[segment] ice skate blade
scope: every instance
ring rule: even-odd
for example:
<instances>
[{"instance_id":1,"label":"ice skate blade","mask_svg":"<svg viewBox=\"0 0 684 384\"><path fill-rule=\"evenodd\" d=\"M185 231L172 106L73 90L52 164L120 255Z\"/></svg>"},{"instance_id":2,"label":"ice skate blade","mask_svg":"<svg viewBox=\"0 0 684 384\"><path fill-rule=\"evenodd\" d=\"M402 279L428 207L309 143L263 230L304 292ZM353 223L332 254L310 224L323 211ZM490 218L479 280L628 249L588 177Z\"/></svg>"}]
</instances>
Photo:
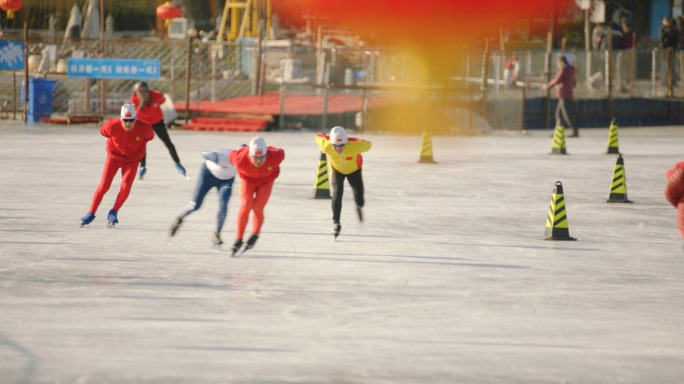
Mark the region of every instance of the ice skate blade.
<instances>
[{"instance_id":1,"label":"ice skate blade","mask_svg":"<svg viewBox=\"0 0 684 384\"><path fill-rule=\"evenodd\" d=\"M117 223L109 222L107 224L108 229L109 228L115 228L116 224Z\"/></svg>"}]
</instances>

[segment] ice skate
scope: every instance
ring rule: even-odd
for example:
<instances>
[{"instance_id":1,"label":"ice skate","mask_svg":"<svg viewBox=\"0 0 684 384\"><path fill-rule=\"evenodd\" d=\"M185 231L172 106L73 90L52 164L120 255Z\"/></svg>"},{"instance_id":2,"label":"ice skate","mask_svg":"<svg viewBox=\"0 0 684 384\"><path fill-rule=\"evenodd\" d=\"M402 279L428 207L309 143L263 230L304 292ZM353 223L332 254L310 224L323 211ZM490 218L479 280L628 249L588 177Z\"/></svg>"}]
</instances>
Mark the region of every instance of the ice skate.
<instances>
[{"instance_id":1,"label":"ice skate","mask_svg":"<svg viewBox=\"0 0 684 384\"><path fill-rule=\"evenodd\" d=\"M243 253L252 248L253 248L259 237L259 235L257 234L253 234L248 240L244 249L242 252Z\"/></svg>"},{"instance_id":2,"label":"ice skate","mask_svg":"<svg viewBox=\"0 0 684 384\"><path fill-rule=\"evenodd\" d=\"M182 175L188 179L187 173L185 168L180 164L182 163L176 163L175 166L178 172Z\"/></svg>"},{"instance_id":3,"label":"ice skate","mask_svg":"<svg viewBox=\"0 0 684 384\"><path fill-rule=\"evenodd\" d=\"M95 219L95 215L91 212L87 212L87 214L81 219L82 221L81 227L82 227L89 224Z\"/></svg>"},{"instance_id":4,"label":"ice skate","mask_svg":"<svg viewBox=\"0 0 684 384\"><path fill-rule=\"evenodd\" d=\"M176 218L176 220L172 226L170 235L173 236L174 236L180 227L183 221L181 218Z\"/></svg>"},{"instance_id":5,"label":"ice skate","mask_svg":"<svg viewBox=\"0 0 684 384\"><path fill-rule=\"evenodd\" d=\"M363 222L363 214L362 207L357 206L356 209L359 221L362 222Z\"/></svg>"},{"instance_id":6,"label":"ice skate","mask_svg":"<svg viewBox=\"0 0 684 384\"><path fill-rule=\"evenodd\" d=\"M233 245L232 250L232 256L235 256L243 244L243 240L241 239L236 239Z\"/></svg>"},{"instance_id":7,"label":"ice skate","mask_svg":"<svg viewBox=\"0 0 684 384\"><path fill-rule=\"evenodd\" d=\"M334 223L333 230L333 234L335 239L339 236L341 229L341 224L337 223Z\"/></svg>"},{"instance_id":8,"label":"ice skate","mask_svg":"<svg viewBox=\"0 0 684 384\"><path fill-rule=\"evenodd\" d=\"M139 167L137 172L140 180L142 180L147 171L146 167L142 166L140 167Z\"/></svg>"},{"instance_id":9,"label":"ice skate","mask_svg":"<svg viewBox=\"0 0 684 384\"><path fill-rule=\"evenodd\" d=\"M114 227L118 222L117 214L118 212L114 210L110 210L108 214L108 226L110 227Z\"/></svg>"},{"instance_id":10,"label":"ice skate","mask_svg":"<svg viewBox=\"0 0 684 384\"><path fill-rule=\"evenodd\" d=\"M212 242L214 247L220 247L223 243L219 232L215 232L213 233Z\"/></svg>"}]
</instances>

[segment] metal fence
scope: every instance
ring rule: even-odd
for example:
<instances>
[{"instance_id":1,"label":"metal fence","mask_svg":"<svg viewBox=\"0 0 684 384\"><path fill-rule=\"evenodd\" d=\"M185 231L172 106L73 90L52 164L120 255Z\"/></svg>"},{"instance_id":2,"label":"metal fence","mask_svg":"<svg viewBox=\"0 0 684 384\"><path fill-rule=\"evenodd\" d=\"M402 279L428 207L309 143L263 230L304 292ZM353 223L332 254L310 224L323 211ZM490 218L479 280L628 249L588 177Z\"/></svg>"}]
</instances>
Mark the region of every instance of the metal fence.
<instances>
[{"instance_id":1,"label":"metal fence","mask_svg":"<svg viewBox=\"0 0 684 384\"><path fill-rule=\"evenodd\" d=\"M562 54L568 56L577 70L578 84L574 94L578 100L604 100L636 98L676 98L684 94L684 83L679 79L684 72L684 54L675 51L669 55L656 49L651 50L547 52L532 51L516 52L473 52L463 55L452 68L453 73L438 84L427 84L418 59L407 52L396 49L298 46L286 41L264 41L261 46L253 39L217 44L196 39L180 40L156 39L92 41L29 41L29 74L55 80L52 110L54 114L116 114L121 104L129 99L136 80L88 80L66 77L66 59L72 56L122 58L158 58L161 62L161 79L150 82L152 87L166 94L177 103L196 103L278 91L282 100L280 117L272 128L298 128L325 129L336 124L368 129L391 130L408 120L436 132L465 132L498 129L526 129L529 99L546 99L549 93L539 87L555 74L555 60ZM23 72L0 71L0 101L4 112L19 110ZM288 112L288 97L301 94L316 96L324 100L320 113L300 114ZM334 94L358 98L358 109L341 113L327 113L324 102ZM519 57L519 73L515 82L509 82L506 73L506 61L513 53Z\"/></svg>"}]
</instances>

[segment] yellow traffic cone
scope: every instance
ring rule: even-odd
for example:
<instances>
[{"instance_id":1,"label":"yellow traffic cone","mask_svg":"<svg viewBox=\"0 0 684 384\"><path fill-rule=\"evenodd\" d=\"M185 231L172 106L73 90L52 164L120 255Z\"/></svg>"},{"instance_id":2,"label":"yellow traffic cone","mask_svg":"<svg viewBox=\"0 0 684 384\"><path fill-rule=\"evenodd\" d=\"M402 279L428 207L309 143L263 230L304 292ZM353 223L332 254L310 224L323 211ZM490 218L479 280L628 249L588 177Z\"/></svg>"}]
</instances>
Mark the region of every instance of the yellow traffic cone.
<instances>
[{"instance_id":1,"label":"yellow traffic cone","mask_svg":"<svg viewBox=\"0 0 684 384\"><path fill-rule=\"evenodd\" d=\"M615 119L613 119L610 124L608 142L607 154L619 154L618 133L618 128L615 123Z\"/></svg>"},{"instance_id":2,"label":"yellow traffic cone","mask_svg":"<svg viewBox=\"0 0 684 384\"><path fill-rule=\"evenodd\" d=\"M327 158L325 153L321 151L320 158L318 163L318 167L317 176L314 185L314 192L313 199L331 199L329 179L328 174Z\"/></svg>"},{"instance_id":3,"label":"yellow traffic cone","mask_svg":"<svg viewBox=\"0 0 684 384\"><path fill-rule=\"evenodd\" d=\"M624 165L624 161L621 155L622 154L618 154L618 158L615 166L612 180L610 193L607 202L612 203L634 203L628 199L627 197L626 178Z\"/></svg>"},{"instance_id":4,"label":"yellow traffic cone","mask_svg":"<svg viewBox=\"0 0 684 384\"><path fill-rule=\"evenodd\" d=\"M557 125L554 132L552 144L552 150L551 154L563 154L563 155L567 154L566 149L565 140L564 125Z\"/></svg>"},{"instance_id":5,"label":"yellow traffic cone","mask_svg":"<svg viewBox=\"0 0 684 384\"><path fill-rule=\"evenodd\" d=\"M418 163L436 163L433 158L432 146L431 141L431 135L425 131L423 135L422 145L420 158Z\"/></svg>"},{"instance_id":6,"label":"yellow traffic cone","mask_svg":"<svg viewBox=\"0 0 684 384\"><path fill-rule=\"evenodd\" d=\"M557 181L551 198L549 210L547 216L545 232L545 240L575 240L577 239L569 236L568 220L567 220L565 200L561 181Z\"/></svg>"}]
</instances>

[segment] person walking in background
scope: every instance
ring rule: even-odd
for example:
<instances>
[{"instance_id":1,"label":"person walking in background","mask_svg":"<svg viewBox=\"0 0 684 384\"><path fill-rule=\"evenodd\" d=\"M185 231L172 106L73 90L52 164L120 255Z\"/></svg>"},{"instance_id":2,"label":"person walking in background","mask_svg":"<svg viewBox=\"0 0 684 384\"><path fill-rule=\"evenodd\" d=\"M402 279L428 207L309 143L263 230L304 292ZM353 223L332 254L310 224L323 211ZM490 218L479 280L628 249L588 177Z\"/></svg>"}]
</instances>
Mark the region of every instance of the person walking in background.
<instances>
[{"instance_id":1,"label":"person walking in background","mask_svg":"<svg viewBox=\"0 0 684 384\"><path fill-rule=\"evenodd\" d=\"M206 151L201 154L205 160L201 168L194 195L188 206L177 218L171 228L171 236L174 236L183 222L183 219L192 213L200 209L207 194L212 188L216 188L219 196L219 208L215 230L212 240L215 246L220 246L223 242L220 235L223 225L227 216L228 204L231 196L232 188L236 171L228 158L232 150L226 149L219 149L212 151Z\"/></svg>"},{"instance_id":2,"label":"person walking in background","mask_svg":"<svg viewBox=\"0 0 684 384\"><path fill-rule=\"evenodd\" d=\"M520 67L520 63L517 54L513 54L507 61L505 65L504 74L504 78L505 86L508 87L515 85L518 79Z\"/></svg>"},{"instance_id":3,"label":"person walking in background","mask_svg":"<svg viewBox=\"0 0 684 384\"><path fill-rule=\"evenodd\" d=\"M362 209L365 205L364 194L364 187L362 175L362 168L363 158L361 154L371 149L372 142L348 136L346 130L340 126L336 126L330 131L330 136L320 133L315 137L315 141L319 147L327 156L332 174L330 178L333 191L332 201L333 225L333 234L337 239L341 230L340 221L345 178L347 179L351 187L356 205L356 209L359 221L363 222L363 214Z\"/></svg>"},{"instance_id":4,"label":"person walking in background","mask_svg":"<svg viewBox=\"0 0 684 384\"><path fill-rule=\"evenodd\" d=\"M230 152L229 158L241 179L240 186L240 192L241 204L237 216L236 238L234 242L232 251L233 256L242 248L244 233L249 219L249 215L252 211L252 233L245 246L243 252L253 248L259 237L260 231L264 221L264 209L270 197L275 180L280 175L280 165L285 157L285 153L282 149L266 145L264 138L254 137L250 142L248 146L244 146L239 149Z\"/></svg>"},{"instance_id":5,"label":"person walking in background","mask_svg":"<svg viewBox=\"0 0 684 384\"><path fill-rule=\"evenodd\" d=\"M146 153L146 143L154 138L153 128L149 123L136 119L136 110L132 104L124 104L121 109L120 117L106 121L99 130L103 137L107 137L106 146L107 155L100 183L95 192L88 212L82 219L82 226L89 224L95 219L95 214L104 196L109 189L113 179L119 169L121 168L122 178L120 189L114 204L108 215L108 221L111 226L118 223L118 211L129 196L136 174L136 169L139 161Z\"/></svg>"},{"instance_id":6,"label":"person walking in background","mask_svg":"<svg viewBox=\"0 0 684 384\"><path fill-rule=\"evenodd\" d=\"M570 128L574 131L568 137L579 137L579 131L577 127L574 123L575 112L574 97L574 88L576 85L576 76L574 67L569 62L565 56L561 56L557 62L558 72L554 79L544 86L545 90L556 86L556 95L558 99L558 103L555 113L556 126L565 123L564 127Z\"/></svg>"},{"instance_id":7,"label":"person walking in background","mask_svg":"<svg viewBox=\"0 0 684 384\"><path fill-rule=\"evenodd\" d=\"M666 89L666 95L671 98L672 95L672 88L676 86L675 61L675 51L678 45L679 33L676 28L675 20L667 16L662 19L662 25L659 31L659 44L662 51L661 76L661 83Z\"/></svg>"},{"instance_id":8,"label":"person walking in background","mask_svg":"<svg viewBox=\"0 0 684 384\"><path fill-rule=\"evenodd\" d=\"M684 240L684 162L678 162L674 167L666 172L667 182L665 190L665 198L674 206L677 211L677 224L682 240Z\"/></svg>"},{"instance_id":9,"label":"person walking in background","mask_svg":"<svg viewBox=\"0 0 684 384\"><path fill-rule=\"evenodd\" d=\"M165 101L165 99L162 93L151 89L146 82L137 82L134 87L134 91L130 99L131 104L135 106L138 118L151 124L157 137L163 142L175 164L176 168L180 174L187 177L186 169L181 164L179 157L168 133L161 106ZM142 179L147 172L146 163L146 155L140 160L140 166L138 170L138 176Z\"/></svg>"},{"instance_id":10,"label":"person walking in background","mask_svg":"<svg viewBox=\"0 0 684 384\"><path fill-rule=\"evenodd\" d=\"M622 14L620 18L620 25L622 33L622 37L621 50L617 51L616 60L616 84L618 85L620 93L627 93L631 87L633 75L632 61L634 57L634 53L632 50L636 44L635 37L630 24L629 18L626 14Z\"/></svg>"},{"instance_id":11,"label":"person walking in background","mask_svg":"<svg viewBox=\"0 0 684 384\"><path fill-rule=\"evenodd\" d=\"M684 74L684 15L679 15L676 20L676 30L678 34L676 53L677 70L678 73L677 78L681 81Z\"/></svg>"}]
</instances>

